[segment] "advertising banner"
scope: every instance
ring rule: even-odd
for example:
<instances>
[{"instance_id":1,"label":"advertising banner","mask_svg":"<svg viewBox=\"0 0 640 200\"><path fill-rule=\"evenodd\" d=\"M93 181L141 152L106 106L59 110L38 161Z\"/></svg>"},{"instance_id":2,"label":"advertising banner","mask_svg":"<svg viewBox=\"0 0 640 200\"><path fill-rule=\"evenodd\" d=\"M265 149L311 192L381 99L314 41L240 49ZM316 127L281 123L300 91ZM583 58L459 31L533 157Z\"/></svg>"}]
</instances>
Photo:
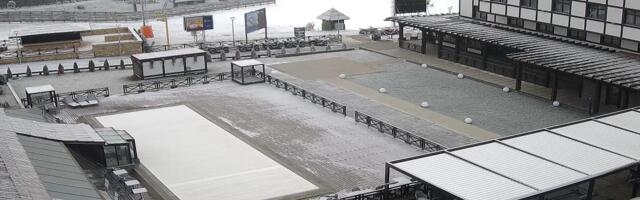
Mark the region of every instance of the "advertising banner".
<instances>
[{"instance_id":1,"label":"advertising banner","mask_svg":"<svg viewBox=\"0 0 640 200\"><path fill-rule=\"evenodd\" d=\"M305 39L306 35L306 31L305 27L294 27L294 37L298 38L299 39Z\"/></svg>"},{"instance_id":2,"label":"advertising banner","mask_svg":"<svg viewBox=\"0 0 640 200\"><path fill-rule=\"evenodd\" d=\"M188 16L184 17L184 30L187 31L194 31L211 30L214 28L212 16L208 15L210 16Z\"/></svg>"},{"instance_id":3,"label":"advertising banner","mask_svg":"<svg viewBox=\"0 0 640 200\"><path fill-rule=\"evenodd\" d=\"M261 29L266 28L266 11L265 9L262 9L254 11L246 13L245 14L245 29L246 33L249 33L254 32Z\"/></svg>"}]
</instances>

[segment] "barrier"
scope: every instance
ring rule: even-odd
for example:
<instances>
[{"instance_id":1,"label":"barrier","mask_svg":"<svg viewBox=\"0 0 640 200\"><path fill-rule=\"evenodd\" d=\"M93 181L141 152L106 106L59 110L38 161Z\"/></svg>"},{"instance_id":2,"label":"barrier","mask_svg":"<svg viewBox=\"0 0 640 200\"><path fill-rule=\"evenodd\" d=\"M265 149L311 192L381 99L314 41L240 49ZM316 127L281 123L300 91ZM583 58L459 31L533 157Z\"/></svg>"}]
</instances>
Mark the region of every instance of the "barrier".
<instances>
[{"instance_id":1,"label":"barrier","mask_svg":"<svg viewBox=\"0 0 640 200\"><path fill-rule=\"evenodd\" d=\"M429 152L438 151L446 149L445 147L441 145L423 138L412 133L396 127L380 120L363 113L355 111L355 120L356 122L365 124L369 127L376 128L379 132L388 134L395 138L402 140L406 143L417 147L421 149Z\"/></svg>"}]
</instances>

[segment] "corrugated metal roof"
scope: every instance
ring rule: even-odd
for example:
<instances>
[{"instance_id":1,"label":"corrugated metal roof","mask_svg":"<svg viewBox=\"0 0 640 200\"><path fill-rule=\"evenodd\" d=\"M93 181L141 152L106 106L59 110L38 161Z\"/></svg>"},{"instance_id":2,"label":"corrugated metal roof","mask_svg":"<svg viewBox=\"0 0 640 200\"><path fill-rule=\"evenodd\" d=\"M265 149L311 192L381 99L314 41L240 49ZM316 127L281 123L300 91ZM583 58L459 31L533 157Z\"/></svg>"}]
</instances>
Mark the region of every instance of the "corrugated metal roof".
<instances>
[{"instance_id":1,"label":"corrugated metal roof","mask_svg":"<svg viewBox=\"0 0 640 200\"><path fill-rule=\"evenodd\" d=\"M195 54L199 54L206 53L206 52L200 49L194 48L182 48L184 49L179 49L166 51L154 52L149 53L135 54L131 56L134 57L139 60L145 60L154 59L167 58L181 56Z\"/></svg>"},{"instance_id":2,"label":"corrugated metal roof","mask_svg":"<svg viewBox=\"0 0 640 200\"><path fill-rule=\"evenodd\" d=\"M526 151L572 168L591 175L597 175L611 171L635 162L634 160L584 144L574 140L545 131L542 131L534 134L530 134L510 139L503 140L503 142L522 150Z\"/></svg>"},{"instance_id":3,"label":"corrugated metal roof","mask_svg":"<svg viewBox=\"0 0 640 200\"><path fill-rule=\"evenodd\" d=\"M522 196L536 191L536 190L486 170L447 154L443 154L436 155L397 164L395 166L415 176L449 192L463 199L476 200L504 200Z\"/></svg>"},{"instance_id":4,"label":"corrugated metal roof","mask_svg":"<svg viewBox=\"0 0 640 200\"><path fill-rule=\"evenodd\" d=\"M67 142L104 142L104 140L97 134L93 128L86 124L58 124L38 122L6 116L3 109L0 109L0 126L0 130L4 130L31 136Z\"/></svg>"},{"instance_id":5,"label":"corrugated metal roof","mask_svg":"<svg viewBox=\"0 0 640 200\"><path fill-rule=\"evenodd\" d=\"M606 149L616 152L636 160L640 160L640 135L638 134L627 131L608 125L594 121L582 123L550 130L552 131L565 136ZM637 120L635 124L638 124Z\"/></svg>"},{"instance_id":6,"label":"corrugated metal roof","mask_svg":"<svg viewBox=\"0 0 640 200\"><path fill-rule=\"evenodd\" d=\"M0 162L3 166L0 167L0 199L36 200L47 199L51 199L44 186L41 182L30 160L28 159L27 154L21 143L20 143L16 134L12 132L0 130Z\"/></svg>"},{"instance_id":7,"label":"corrugated metal roof","mask_svg":"<svg viewBox=\"0 0 640 200\"><path fill-rule=\"evenodd\" d=\"M605 117L598 119L600 121L620 127L628 130L633 131L636 133L640 133L640 123L636 120L640 118L640 112L634 111L629 111L627 112L621 113L616 115Z\"/></svg>"},{"instance_id":8,"label":"corrugated metal roof","mask_svg":"<svg viewBox=\"0 0 640 200\"><path fill-rule=\"evenodd\" d=\"M587 176L586 175L571 169L555 164L551 162L499 143L489 143L491 144L482 145L452 152L454 154L464 159L479 165L486 167L499 173L539 189L550 189L564 183L578 180ZM489 155L500 155L498 156L487 156Z\"/></svg>"},{"instance_id":9,"label":"corrugated metal roof","mask_svg":"<svg viewBox=\"0 0 640 200\"><path fill-rule=\"evenodd\" d=\"M42 182L48 193L53 199L80 200L102 200L95 188L89 181L80 167L63 143L21 135L18 137L39 178Z\"/></svg>"},{"instance_id":10,"label":"corrugated metal roof","mask_svg":"<svg viewBox=\"0 0 640 200\"><path fill-rule=\"evenodd\" d=\"M596 178L603 175L623 169L638 165L640 156L640 133L636 131L640 126L640 113L635 109L629 110L602 117L597 117L566 125L494 140L472 145L415 157L390 162L391 166L454 195L464 199L519 199L529 197ZM528 186L532 190L523 190L515 185ZM501 193L496 196L483 196L488 193ZM503 192L495 188L503 188Z\"/></svg>"}]
</instances>

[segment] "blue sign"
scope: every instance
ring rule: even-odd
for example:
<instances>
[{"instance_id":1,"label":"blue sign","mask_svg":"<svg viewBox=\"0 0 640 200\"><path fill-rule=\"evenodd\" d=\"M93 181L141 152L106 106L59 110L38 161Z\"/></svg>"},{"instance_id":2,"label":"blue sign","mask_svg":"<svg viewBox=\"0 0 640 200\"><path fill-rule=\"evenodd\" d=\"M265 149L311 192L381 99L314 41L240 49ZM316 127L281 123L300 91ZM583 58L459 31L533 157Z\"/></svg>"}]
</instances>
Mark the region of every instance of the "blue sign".
<instances>
[{"instance_id":1,"label":"blue sign","mask_svg":"<svg viewBox=\"0 0 640 200\"><path fill-rule=\"evenodd\" d=\"M254 11L246 13L245 14L245 29L246 33L250 33L258 30L266 28L267 24L266 19L266 11L265 9L261 9L259 10Z\"/></svg>"},{"instance_id":2,"label":"blue sign","mask_svg":"<svg viewBox=\"0 0 640 200\"><path fill-rule=\"evenodd\" d=\"M204 30L213 30L214 28L214 24L212 16L203 16L204 26Z\"/></svg>"}]
</instances>

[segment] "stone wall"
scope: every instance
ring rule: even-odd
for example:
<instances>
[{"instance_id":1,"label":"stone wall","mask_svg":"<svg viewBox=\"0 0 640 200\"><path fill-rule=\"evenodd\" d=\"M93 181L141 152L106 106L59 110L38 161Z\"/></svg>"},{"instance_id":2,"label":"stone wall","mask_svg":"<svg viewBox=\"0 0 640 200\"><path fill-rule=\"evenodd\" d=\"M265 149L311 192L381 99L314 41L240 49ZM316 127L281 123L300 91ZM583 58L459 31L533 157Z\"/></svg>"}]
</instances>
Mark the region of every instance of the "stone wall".
<instances>
[{"instance_id":1,"label":"stone wall","mask_svg":"<svg viewBox=\"0 0 640 200\"><path fill-rule=\"evenodd\" d=\"M135 54L142 53L142 43L137 41L133 41L129 40L129 41L114 42L110 42L99 44L93 44L93 51L95 56L98 57L124 56Z\"/></svg>"},{"instance_id":2,"label":"stone wall","mask_svg":"<svg viewBox=\"0 0 640 200\"><path fill-rule=\"evenodd\" d=\"M105 42L113 42L131 40L136 40L136 38L132 35L134 34L128 33L122 33L124 34L119 34L105 35L105 39L104 37Z\"/></svg>"}]
</instances>

